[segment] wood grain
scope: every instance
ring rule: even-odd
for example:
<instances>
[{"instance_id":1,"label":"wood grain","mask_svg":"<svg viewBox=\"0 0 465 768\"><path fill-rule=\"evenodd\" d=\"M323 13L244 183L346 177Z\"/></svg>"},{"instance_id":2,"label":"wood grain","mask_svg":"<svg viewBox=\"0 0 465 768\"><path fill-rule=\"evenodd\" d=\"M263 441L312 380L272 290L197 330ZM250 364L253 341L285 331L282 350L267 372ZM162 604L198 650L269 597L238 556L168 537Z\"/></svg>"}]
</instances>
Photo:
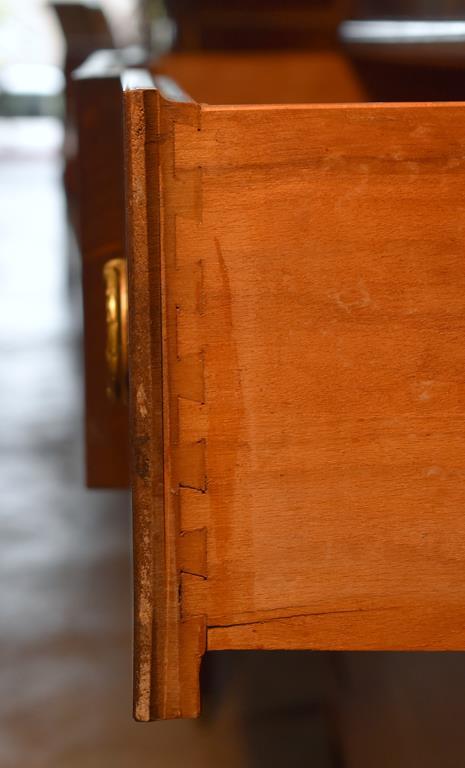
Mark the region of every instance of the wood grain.
<instances>
[{"instance_id":1,"label":"wood grain","mask_svg":"<svg viewBox=\"0 0 465 768\"><path fill-rule=\"evenodd\" d=\"M373 611L366 624L367 647L381 609L403 609L419 604L443 606L429 615L431 633L444 618L444 606L449 606L450 635L457 633L455 606L463 600L465 585L459 575L463 562L464 436L460 425L464 407L463 297L465 277L462 268L463 131L465 116L462 106L421 105L323 108L203 108L199 133L176 125L176 175L185 194L182 180L201 166L202 224L177 220L175 257L181 262L185 253L202 264L202 331L207 413L206 459L208 508L208 579L200 584L187 575L183 580L183 609L186 616L204 611L209 625L257 621L265 617L351 610ZM350 642L341 623L341 644Z\"/></svg>"}]
</instances>

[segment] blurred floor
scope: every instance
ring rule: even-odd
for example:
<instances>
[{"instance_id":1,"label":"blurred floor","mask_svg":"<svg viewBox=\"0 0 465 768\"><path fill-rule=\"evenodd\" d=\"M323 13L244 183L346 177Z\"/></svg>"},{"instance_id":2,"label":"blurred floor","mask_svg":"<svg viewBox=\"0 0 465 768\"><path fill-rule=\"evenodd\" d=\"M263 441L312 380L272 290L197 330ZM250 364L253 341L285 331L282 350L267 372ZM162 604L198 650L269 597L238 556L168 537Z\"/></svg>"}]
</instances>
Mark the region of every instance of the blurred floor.
<instances>
[{"instance_id":1,"label":"blurred floor","mask_svg":"<svg viewBox=\"0 0 465 768\"><path fill-rule=\"evenodd\" d=\"M317 691L328 673L326 663L318 654L241 655L211 655L204 670L206 716L198 722L135 724L131 717L131 592L129 499L126 493L86 491L83 486L80 348L77 303L70 294L66 253L68 248L59 151L62 127L49 119L0 121L0 585L0 768L114 768L240 766L331 766L331 736Z\"/></svg>"}]
</instances>

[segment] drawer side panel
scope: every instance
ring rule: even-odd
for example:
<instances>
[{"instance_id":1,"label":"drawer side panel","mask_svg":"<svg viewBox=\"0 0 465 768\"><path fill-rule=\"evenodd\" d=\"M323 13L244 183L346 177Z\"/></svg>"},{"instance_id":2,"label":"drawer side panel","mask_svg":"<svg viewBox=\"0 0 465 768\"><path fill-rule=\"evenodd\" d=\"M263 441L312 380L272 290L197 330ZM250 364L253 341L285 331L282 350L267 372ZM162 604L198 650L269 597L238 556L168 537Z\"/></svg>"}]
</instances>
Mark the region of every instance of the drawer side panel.
<instances>
[{"instance_id":1,"label":"drawer side panel","mask_svg":"<svg viewBox=\"0 0 465 768\"><path fill-rule=\"evenodd\" d=\"M185 617L205 612L210 628L297 616L331 614L360 611L361 621L390 647L400 647L395 620L384 622L384 611L409 621L414 635L415 606L425 606L424 647L458 647L461 615L454 609L465 601L465 431L465 272L463 264L465 216L465 109L460 105L424 104L310 107L202 108L201 131L175 125L175 174L180 185L201 170L202 216L194 234L191 222L176 218L176 254L202 263L202 307L200 325L208 415L206 441L208 580L185 579L183 610ZM349 622L340 620L340 647L353 647ZM403 627L401 645L408 647L408 628Z\"/></svg>"}]
</instances>

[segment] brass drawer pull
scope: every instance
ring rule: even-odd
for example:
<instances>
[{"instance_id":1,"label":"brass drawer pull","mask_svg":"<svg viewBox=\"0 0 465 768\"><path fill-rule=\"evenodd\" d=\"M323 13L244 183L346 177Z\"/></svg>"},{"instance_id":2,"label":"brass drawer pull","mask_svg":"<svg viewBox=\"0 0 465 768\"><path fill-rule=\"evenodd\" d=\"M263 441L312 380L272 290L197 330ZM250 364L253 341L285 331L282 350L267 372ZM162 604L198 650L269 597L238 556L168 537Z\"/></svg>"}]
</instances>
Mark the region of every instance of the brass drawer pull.
<instances>
[{"instance_id":1,"label":"brass drawer pull","mask_svg":"<svg viewBox=\"0 0 465 768\"><path fill-rule=\"evenodd\" d=\"M107 367L107 394L110 400L117 402L127 402L128 376L127 343L127 314L128 310L127 289L127 278L126 261L120 257L107 261L103 269L103 276L105 284L106 326L106 347L105 352Z\"/></svg>"}]
</instances>

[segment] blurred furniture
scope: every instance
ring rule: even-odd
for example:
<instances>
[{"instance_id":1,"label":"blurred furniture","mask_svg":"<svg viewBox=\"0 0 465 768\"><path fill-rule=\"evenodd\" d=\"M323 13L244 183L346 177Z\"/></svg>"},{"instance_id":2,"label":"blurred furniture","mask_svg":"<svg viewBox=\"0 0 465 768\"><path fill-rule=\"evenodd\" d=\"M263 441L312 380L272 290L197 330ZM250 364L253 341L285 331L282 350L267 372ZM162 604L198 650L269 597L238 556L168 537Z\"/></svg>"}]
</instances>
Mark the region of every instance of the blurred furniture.
<instances>
[{"instance_id":1,"label":"blurred furniture","mask_svg":"<svg viewBox=\"0 0 465 768\"><path fill-rule=\"evenodd\" d=\"M96 3L82 2L58 2L52 0L48 3L55 12L63 32L66 45L65 72L68 78L74 69L82 63L94 50L113 48L114 42L111 30L103 11Z\"/></svg>"},{"instance_id":2,"label":"blurred furniture","mask_svg":"<svg viewBox=\"0 0 465 768\"><path fill-rule=\"evenodd\" d=\"M465 5L464 0L357 0L356 7L357 15L363 18L371 18L375 17L382 18L423 19L451 19L463 17L465 13Z\"/></svg>"},{"instance_id":3,"label":"blurred furniture","mask_svg":"<svg viewBox=\"0 0 465 768\"><path fill-rule=\"evenodd\" d=\"M348 20L340 26L340 38L365 85L370 99L375 100L395 100L399 101L428 100L441 101L462 100L465 94L464 81L465 57L465 14L463 20L450 21L438 20L415 20L403 21L399 19L377 20Z\"/></svg>"},{"instance_id":4,"label":"blurred furniture","mask_svg":"<svg viewBox=\"0 0 465 768\"><path fill-rule=\"evenodd\" d=\"M308 48L323 47L335 43L338 24L350 15L354 0L291 0L285 3L274 0L238 0L220 3L213 0L166 0L165 5L170 16L175 20L177 28L176 49L183 50L263 49Z\"/></svg>"},{"instance_id":5,"label":"blurred furniture","mask_svg":"<svg viewBox=\"0 0 465 768\"><path fill-rule=\"evenodd\" d=\"M65 52L64 71L66 84L65 95L65 130L64 157L65 161L64 176L64 184L67 197L68 211L71 224L76 230L78 215L77 209L76 146L75 121L71 83L71 73L96 50L114 48L114 42L111 30L102 9L94 3L84 2L58 2L51 0L48 4L53 9L59 22L65 42Z\"/></svg>"},{"instance_id":6,"label":"blurred furniture","mask_svg":"<svg viewBox=\"0 0 465 768\"><path fill-rule=\"evenodd\" d=\"M105 220L105 201L119 210L107 213L106 235L89 237L85 251L88 390L109 398L103 421L94 409L92 429L100 429L101 443L94 451L94 482L113 454L122 464L130 441L134 519L135 585L135 714L141 720L197 715L199 708L198 666L205 650L244 649L464 649L464 491L465 441L461 424L465 408L461 332L464 321L461 206L465 109L460 103L372 104L363 74L340 53L323 51L305 54L175 54L143 71L80 72L80 126L101 135L97 144L86 138L88 164L81 171L90 180L95 162L102 179L94 190L101 213L92 218L92 186L88 180L88 227ZM130 378L130 438L112 436L111 412L123 414L128 371ZM110 190L121 182L123 149L126 159L126 199ZM124 140L113 137L118 111L125 119ZM122 223L124 212L129 273L125 279ZM126 348L127 304L129 308L129 359Z\"/></svg>"}]
</instances>

